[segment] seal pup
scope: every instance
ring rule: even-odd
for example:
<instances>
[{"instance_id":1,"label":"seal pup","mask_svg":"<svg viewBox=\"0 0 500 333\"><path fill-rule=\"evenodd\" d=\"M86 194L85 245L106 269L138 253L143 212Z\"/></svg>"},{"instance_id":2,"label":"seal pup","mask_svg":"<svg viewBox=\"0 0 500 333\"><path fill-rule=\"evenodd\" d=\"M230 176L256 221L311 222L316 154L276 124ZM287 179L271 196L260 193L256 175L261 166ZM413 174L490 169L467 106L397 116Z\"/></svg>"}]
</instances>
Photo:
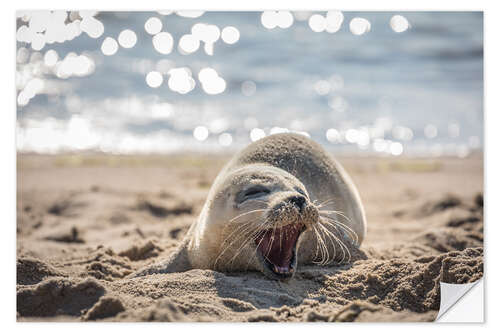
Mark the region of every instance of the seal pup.
<instances>
[{"instance_id":1,"label":"seal pup","mask_svg":"<svg viewBox=\"0 0 500 333\"><path fill-rule=\"evenodd\" d=\"M234 156L216 177L198 219L192 224L178 249L165 261L145 268L131 275L131 277L162 273L180 272L195 268L222 271L260 271L270 279L285 280L291 278L300 264L344 264L350 261L352 252L358 248L366 235L366 219L358 191L340 164L318 144L302 134L283 133L268 136L251 144Z\"/></svg>"}]
</instances>

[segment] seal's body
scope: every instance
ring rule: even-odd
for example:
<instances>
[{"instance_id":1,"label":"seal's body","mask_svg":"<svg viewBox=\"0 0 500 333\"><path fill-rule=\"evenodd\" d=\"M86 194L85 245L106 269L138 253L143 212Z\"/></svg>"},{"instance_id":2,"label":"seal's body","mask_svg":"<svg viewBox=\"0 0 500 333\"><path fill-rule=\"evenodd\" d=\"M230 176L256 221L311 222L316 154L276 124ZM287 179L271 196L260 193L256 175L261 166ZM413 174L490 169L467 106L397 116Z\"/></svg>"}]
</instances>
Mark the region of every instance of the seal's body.
<instances>
[{"instance_id":1,"label":"seal's body","mask_svg":"<svg viewBox=\"0 0 500 333\"><path fill-rule=\"evenodd\" d=\"M350 249L358 247L366 235L366 223L364 211L357 190L342 167L319 145L303 135L286 133L268 136L251 144L232 158L215 179L199 217L191 226L181 246L167 261L147 268L135 274L137 276L150 274L183 271L193 268L212 269L223 271L257 270L274 279L287 279L294 275L297 264L321 263L325 264L349 261Z\"/></svg>"}]
</instances>

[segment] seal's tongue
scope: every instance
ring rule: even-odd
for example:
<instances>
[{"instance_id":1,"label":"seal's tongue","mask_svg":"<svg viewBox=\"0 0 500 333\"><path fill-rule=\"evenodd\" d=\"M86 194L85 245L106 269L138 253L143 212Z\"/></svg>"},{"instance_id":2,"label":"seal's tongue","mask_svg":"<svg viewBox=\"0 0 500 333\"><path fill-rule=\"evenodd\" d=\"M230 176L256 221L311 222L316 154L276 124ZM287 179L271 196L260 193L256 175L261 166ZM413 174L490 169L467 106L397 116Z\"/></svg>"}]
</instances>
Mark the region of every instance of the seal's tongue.
<instances>
[{"instance_id":1,"label":"seal's tongue","mask_svg":"<svg viewBox=\"0 0 500 333\"><path fill-rule=\"evenodd\" d=\"M300 236L301 225L290 224L280 228L270 229L260 234L256 239L256 243L260 252L270 263L274 265L274 269L276 273L288 273L292 267L291 266L291 262L293 257L293 253L299 234Z\"/></svg>"}]
</instances>

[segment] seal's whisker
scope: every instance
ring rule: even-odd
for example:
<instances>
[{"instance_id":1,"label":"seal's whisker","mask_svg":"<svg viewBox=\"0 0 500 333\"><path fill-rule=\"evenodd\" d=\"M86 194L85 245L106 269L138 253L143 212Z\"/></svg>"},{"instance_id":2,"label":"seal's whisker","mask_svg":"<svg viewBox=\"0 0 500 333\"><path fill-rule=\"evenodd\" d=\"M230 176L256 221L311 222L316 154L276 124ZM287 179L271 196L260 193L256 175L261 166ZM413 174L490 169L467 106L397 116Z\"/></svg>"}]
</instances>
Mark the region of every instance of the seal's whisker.
<instances>
[{"instance_id":1,"label":"seal's whisker","mask_svg":"<svg viewBox=\"0 0 500 333\"><path fill-rule=\"evenodd\" d=\"M225 238L222 244L223 246L236 232L240 231L241 233L231 240L231 242L224 247L219 255L216 259L214 266L216 266L217 262L228 249L242 238L246 238L247 234L251 234L253 233L248 231L252 229L252 228L255 223L255 221L251 220L243 224L237 228L229 235ZM265 225L264 221L260 221L257 227L259 227L259 225Z\"/></svg>"},{"instance_id":2,"label":"seal's whisker","mask_svg":"<svg viewBox=\"0 0 500 333\"><path fill-rule=\"evenodd\" d=\"M339 241L332 233L328 231L328 229L321 224L318 224L325 235L330 241L334 250L334 254L332 258L332 260L335 260L336 256L336 254L335 241L339 242ZM341 245L339 244L340 247L343 253L343 258L345 255L344 251ZM331 261L329 259L325 264Z\"/></svg>"},{"instance_id":3,"label":"seal's whisker","mask_svg":"<svg viewBox=\"0 0 500 333\"><path fill-rule=\"evenodd\" d=\"M328 199L324 201L318 205L317 206L318 209L325 206L327 204L334 201L335 199L336 198L331 198L329 199Z\"/></svg>"},{"instance_id":4,"label":"seal's whisker","mask_svg":"<svg viewBox=\"0 0 500 333\"><path fill-rule=\"evenodd\" d=\"M315 260L318 256L319 252L319 241L317 241L316 244L316 250L313 261L314 263L314 258ZM317 239L316 233L316 229L314 226L311 228L314 233L315 231L315 236Z\"/></svg>"},{"instance_id":5,"label":"seal's whisker","mask_svg":"<svg viewBox=\"0 0 500 333\"><path fill-rule=\"evenodd\" d=\"M255 230L249 234L251 234L251 236L247 238L237 250L233 257L231 258L229 262L231 265L234 264L234 261L237 257L241 253L245 246L249 244L249 242L253 241L257 238L260 231L265 229L265 222L262 222L261 224L257 226L256 230Z\"/></svg>"},{"instance_id":6,"label":"seal's whisker","mask_svg":"<svg viewBox=\"0 0 500 333\"><path fill-rule=\"evenodd\" d=\"M254 209L256 210L249 211L236 216L237 217L232 218L229 222L230 223L239 218L246 215L257 212L262 212L270 210L268 209Z\"/></svg>"},{"instance_id":7,"label":"seal's whisker","mask_svg":"<svg viewBox=\"0 0 500 333\"><path fill-rule=\"evenodd\" d=\"M326 217L344 225L347 225L344 223L334 219L330 216L328 215L334 214L339 215L345 219L347 223L351 223L351 219L342 212L338 211L328 210L320 210L318 211L321 216Z\"/></svg>"},{"instance_id":8,"label":"seal's whisker","mask_svg":"<svg viewBox=\"0 0 500 333\"><path fill-rule=\"evenodd\" d=\"M352 260L351 259L351 256L350 251L348 247L331 231L322 224L320 222L318 225L327 233L337 241L342 250L343 256L341 262L344 262L345 258L345 253L347 252L349 258L348 261Z\"/></svg>"},{"instance_id":9,"label":"seal's whisker","mask_svg":"<svg viewBox=\"0 0 500 333\"><path fill-rule=\"evenodd\" d=\"M321 260L318 262L317 263L321 265L325 265L324 264L328 255L328 251L326 246L325 241L322 236L321 232L318 230L316 230L316 234L317 233L320 245L321 253Z\"/></svg>"},{"instance_id":10,"label":"seal's whisker","mask_svg":"<svg viewBox=\"0 0 500 333\"><path fill-rule=\"evenodd\" d=\"M276 223L275 225L274 223L272 232L271 236L271 240L268 244L268 248L266 252L265 257L267 257L268 256L270 251L272 247L273 241L274 243L276 228Z\"/></svg>"},{"instance_id":11,"label":"seal's whisker","mask_svg":"<svg viewBox=\"0 0 500 333\"><path fill-rule=\"evenodd\" d=\"M351 221L348 216L346 216L343 212L334 210L318 210L321 215L321 213L330 214L334 214L339 215L346 219L347 222L351 222Z\"/></svg>"},{"instance_id":12,"label":"seal's whisker","mask_svg":"<svg viewBox=\"0 0 500 333\"><path fill-rule=\"evenodd\" d=\"M236 228L226 237L225 238L222 244L222 245L232 237L230 236L232 236L237 233L240 232L244 233L245 230L250 228L251 226L254 222L255 221L251 220L244 223L243 223ZM223 232L225 229L224 227Z\"/></svg>"},{"instance_id":13,"label":"seal's whisker","mask_svg":"<svg viewBox=\"0 0 500 333\"><path fill-rule=\"evenodd\" d=\"M323 223L337 226L345 231L352 240L357 244L358 244L358 236L354 230L348 226L328 216L320 215L323 218L329 219L327 220L322 220Z\"/></svg>"},{"instance_id":14,"label":"seal's whisker","mask_svg":"<svg viewBox=\"0 0 500 333\"><path fill-rule=\"evenodd\" d=\"M339 241L334 235L330 233L328 229L321 224L318 224L322 231L324 232L325 236L326 237L327 237L332 245L333 250L334 252L332 257L330 260L330 256L328 256L328 260L324 263L326 264L330 262L331 260L335 260L336 256L336 252L335 241ZM328 237L329 236L331 237ZM341 248L342 250L342 247Z\"/></svg>"},{"instance_id":15,"label":"seal's whisker","mask_svg":"<svg viewBox=\"0 0 500 333\"><path fill-rule=\"evenodd\" d=\"M322 260L317 262L313 262L322 265L324 265L327 255L329 259L329 254L327 249L326 244L324 240L321 235L321 233L314 225L313 228L315 235L317 239L317 244L319 244L319 247L321 251L321 258Z\"/></svg>"}]
</instances>

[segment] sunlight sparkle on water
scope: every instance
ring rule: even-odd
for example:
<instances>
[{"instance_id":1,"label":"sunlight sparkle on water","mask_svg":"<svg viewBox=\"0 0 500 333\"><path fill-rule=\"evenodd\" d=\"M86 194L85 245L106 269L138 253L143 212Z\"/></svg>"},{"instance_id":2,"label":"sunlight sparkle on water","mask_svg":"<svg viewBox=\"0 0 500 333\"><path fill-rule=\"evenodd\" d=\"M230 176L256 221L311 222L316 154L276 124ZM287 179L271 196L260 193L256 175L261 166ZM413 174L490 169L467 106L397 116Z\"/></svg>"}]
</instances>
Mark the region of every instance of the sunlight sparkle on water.
<instances>
[{"instance_id":1,"label":"sunlight sparkle on water","mask_svg":"<svg viewBox=\"0 0 500 333\"><path fill-rule=\"evenodd\" d=\"M86 76L94 72L95 67L95 63L89 56L83 55L78 55L70 51L62 61L58 61L54 68L55 73L57 77L65 79L73 76L77 76L81 77Z\"/></svg>"},{"instance_id":2,"label":"sunlight sparkle on water","mask_svg":"<svg viewBox=\"0 0 500 333\"><path fill-rule=\"evenodd\" d=\"M189 18L196 18L202 16L204 13L204 11L190 10L187 10L183 11L176 11L175 13L179 16Z\"/></svg>"},{"instance_id":3,"label":"sunlight sparkle on water","mask_svg":"<svg viewBox=\"0 0 500 333\"><path fill-rule=\"evenodd\" d=\"M319 80L314 84L314 88L317 94L320 95L327 95L330 91L330 89L331 87L329 82L325 80Z\"/></svg>"},{"instance_id":4,"label":"sunlight sparkle on water","mask_svg":"<svg viewBox=\"0 0 500 333\"><path fill-rule=\"evenodd\" d=\"M268 29L273 29L277 27L284 29L289 28L293 24L294 18L290 11L264 11L261 16L261 22L264 27Z\"/></svg>"},{"instance_id":5,"label":"sunlight sparkle on water","mask_svg":"<svg viewBox=\"0 0 500 333\"><path fill-rule=\"evenodd\" d=\"M226 147L231 145L233 140L232 135L229 133L223 133L218 137L218 141L221 146L226 146Z\"/></svg>"},{"instance_id":6,"label":"sunlight sparkle on water","mask_svg":"<svg viewBox=\"0 0 500 333\"><path fill-rule=\"evenodd\" d=\"M134 47L137 41L137 36L135 32L129 29L128 29L121 31L118 38L118 41L121 46L125 48L130 48Z\"/></svg>"},{"instance_id":7,"label":"sunlight sparkle on water","mask_svg":"<svg viewBox=\"0 0 500 333\"><path fill-rule=\"evenodd\" d=\"M162 54L170 54L173 48L174 42L173 38L171 34L167 32L160 32L154 36L152 40L155 50Z\"/></svg>"},{"instance_id":8,"label":"sunlight sparkle on water","mask_svg":"<svg viewBox=\"0 0 500 333\"><path fill-rule=\"evenodd\" d=\"M248 80L243 82L242 81L241 88L242 94L249 97L254 95L257 89L256 84L252 81Z\"/></svg>"},{"instance_id":9,"label":"sunlight sparkle on water","mask_svg":"<svg viewBox=\"0 0 500 333\"><path fill-rule=\"evenodd\" d=\"M224 91L226 87L226 83L224 79L220 77L216 71L212 68L208 67L200 70L198 77L202 85L203 90L208 94L219 94Z\"/></svg>"},{"instance_id":10,"label":"sunlight sparkle on water","mask_svg":"<svg viewBox=\"0 0 500 333\"><path fill-rule=\"evenodd\" d=\"M106 37L103 42L101 46L101 50L104 55L109 56L113 55L117 52L119 47L117 42L114 38L110 37Z\"/></svg>"},{"instance_id":11,"label":"sunlight sparkle on water","mask_svg":"<svg viewBox=\"0 0 500 333\"><path fill-rule=\"evenodd\" d=\"M27 105L32 98L43 91L44 87L45 86L44 81L39 78L33 78L28 82L23 90L19 93L17 101L20 106Z\"/></svg>"},{"instance_id":12,"label":"sunlight sparkle on water","mask_svg":"<svg viewBox=\"0 0 500 333\"><path fill-rule=\"evenodd\" d=\"M29 58L29 53L28 49L24 47L20 47L17 52L16 57L16 62L19 64L23 64L27 62Z\"/></svg>"},{"instance_id":13,"label":"sunlight sparkle on water","mask_svg":"<svg viewBox=\"0 0 500 333\"><path fill-rule=\"evenodd\" d=\"M390 153L395 156L398 156L402 154L403 152L403 146L401 143L397 142L392 142L390 145Z\"/></svg>"},{"instance_id":14,"label":"sunlight sparkle on water","mask_svg":"<svg viewBox=\"0 0 500 333\"><path fill-rule=\"evenodd\" d=\"M200 23L197 23L192 26L191 31L192 35L197 38L197 39L206 43L215 43L220 37L220 29L216 25Z\"/></svg>"},{"instance_id":15,"label":"sunlight sparkle on water","mask_svg":"<svg viewBox=\"0 0 500 333\"><path fill-rule=\"evenodd\" d=\"M203 141L207 139L209 134L209 133L208 129L204 126L198 126L194 129L193 134L194 138L199 141Z\"/></svg>"},{"instance_id":16,"label":"sunlight sparkle on water","mask_svg":"<svg viewBox=\"0 0 500 333\"><path fill-rule=\"evenodd\" d=\"M239 39L240 38L240 34L238 29L232 26L228 26L224 28L223 29L221 33L221 37L224 42L228 44L232 44L236 43Z\"/></svg>"},{"instance_id":17,"label":"sunlight sparkle on water","mask_svg":"<svg viewBox=\"0 0 500 333\"><path fill-rule=\"evenodd\" d=\"M371 29L371 25L369 21L367 19L363 18L356 17L351 20L350 23L349 27L352 34L357 35L362 35L370 31Z\"/></svg>"},{"instance_id":18,"label":"sunlight sparkle on water","mask_svg":"<svg viewBox=\"0 0 500 333\"><path fill-rule=\"evenodd\" d=\"M314 14L309 18L308 23L308 24L312 31L317 32L321 32L325 30L327 25L327 22L325 17L319 14Z\"/></svg>"},{"instance_id":19,"label":"sunlight sparkle on water","mask_svg":"<svg viewBox=\"0 0 500 333\"><path fill-rule=\"evenodd\" d=\"M189 54L194 52L197 51L200 45L200 41L194 35L190 34L186 34L181 37L179 41L179 47L184 53Z\"/></svg>"},{"instance_id":20,"label":"sunlight sparkle on water","mask_svg":"<svg viewBox=\"0 0 500 333\"><path fill-rule=\"evenodd\" d=\"M252 142L254 142L260 139L265 137L266 135L263 129L259 128L253 128L250 132L250 138Z\"/></svg>"},{"instance_id":21,"label":"sunlight sparkle on water","mask_svg":"<svg viewBox=\"0 0 500 333\"><path fill-rule=\"evenodd\" d=\"M344 14L340 11L328 11L326 17L326 23L325 30L330 33L334 33L340 30L342 24L344 19Z\"/></svg>"},{"instance_id":22,"label":"sunlight sparkle on water","mask_svg":"<svg viewBox=\"0 0 500 333\"><path fill-rule=\"evenodd\" d=\"M289 129L280 127L272 127L270 131L270 135L275 134L283 133L287 133L290 132Z\"/></svg>"},{"instance_id":23,"label":"sunlight sparkle on water","mask_svg":"<svg viewBox=\"0 0 500 333\"><path fill-rule=\"evenodd\" d=\"M46 52L44 56L44 62L45 66L51 67L55 65L57 62L59 57L56 51L51 49Z\"/></svg>"},{"instance_id":24,"label":"sunlight sparkle on water","mask_svg":"<svg viewBox=\"0 0 500 333\"><path fill-rule=\"evenodd\" d=\"M194 89L196 83L192 77L189 68L185 67L177 68L170 69L168 73L170 76L168 81L168 85L171 90L177 92L181 94L185 94L189 92Z\"/></svg>"},{"instance_id":25,"label":"sunlight sparkle on water","mask_svg":"<svg viewBox=\"0 0 500 333\"><path fill-rule=\"evenodd\" d=\"M332 143L336 143L341 142L341 136L338 130L334 129L335 128L331 128L326 131L326 137L328 141Z\"/></svg>"},{"instance_id":26,"label":"sunlight sparkle on water","mask_svg":"<svg viewBox=\"0 0 500 333\"><path fill-rule=\"evenodd\" d=\"M81 34L80 21L76 19L67 24L65 22L68 17L68 12L59 10L54 11L40 10L25 12L22 17L24 22L28 22L28 25L21 25L16 32L16 41L30 43L33 50L41 50L47 44L51 44L57 42L62 43L68 40L71 40Z\"/></svg>"},{"instance_id":27,"label":"sunlight sparkle on water","mask_svg":"<svg viewBox=\"0 0 500 333\"><path fill-rule=\"evenodd\" d=\"M160 19L156 17L150 17L145 23L144 27L147 33L153 35L155 35L159 33L162 29L163 25Z\"/></svg>"},{"instance_id":28,"label":"sunlight sparkle on water","mask_svg":"<svg viewBox=\"0 0 500 333\"><path fill-rule=\"evenodd\" d=\"M89 16L84 16L80 24L80 28L83 32L87 33L88 36L95 39L100 37L104 32L104 25L100 21L89 15Z\"/></svg>"},{"instance_id":29,"label":"sunlight sparkle on water","mask_svg":"<svg viewBox=\"0 0 500 333\"><path fill-rule=\"evenodd\" d=\"M163 77L161 73L156 71L150 71L146 76L146 84L152 88L156 88L160 86L163 82Z\"/></svg>"},{"instance_id":30,"label":"sunlight sparkle on water","mask_svg":"<svg viewBox=\"0 0 500 333\"><path fill-rule=\"evenodd\" d=\"M397 32L398 33L406 31L410 26L410 25L408 21L404 16L398 15L394 15L390 20L390 25L393 31Z\"/></svg>"},{"instance_id":31,"label":"sunlight sparkle on water","mask_svg":"<svg viewBox=\"0 0 500 333\"><path fill-rule=\"evenodd\" d=\"M438 130L436 126L432 124L429 124L425 126L424 131L425 136L430 139L433 138L435 138L438 134Z\"/></svg>"}]
</instances>

